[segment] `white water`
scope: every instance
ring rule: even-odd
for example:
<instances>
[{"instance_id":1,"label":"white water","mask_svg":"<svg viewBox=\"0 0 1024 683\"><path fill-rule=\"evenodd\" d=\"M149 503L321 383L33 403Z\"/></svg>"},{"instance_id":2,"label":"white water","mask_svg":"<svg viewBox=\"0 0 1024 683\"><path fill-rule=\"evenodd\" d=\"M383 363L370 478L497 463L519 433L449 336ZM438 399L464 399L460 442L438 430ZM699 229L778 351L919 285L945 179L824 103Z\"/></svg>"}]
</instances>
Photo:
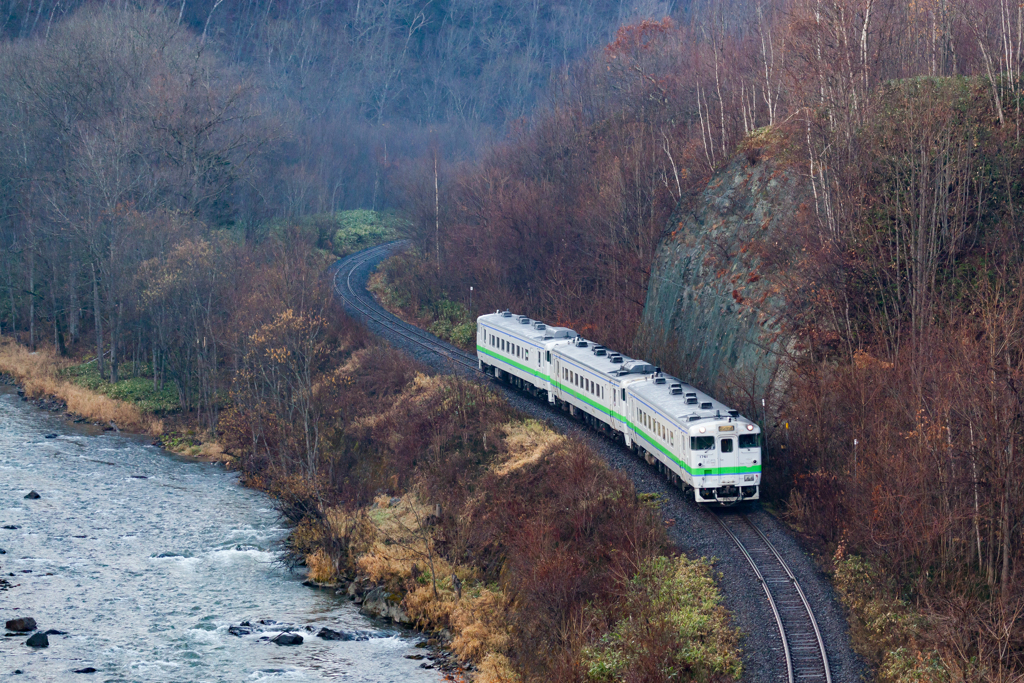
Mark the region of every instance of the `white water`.
<instances>
[{"instance_id":1,"label":"white water","mask_svg":"<svg viewBox=\"0 0 1024 683\"><path fill-rule=\"evenodd\" d=\"M437 681L440 676L403 657L417 652L413 635L363 618L347 600L300 585L302 577L280 565L280 543L288 531L266 497L237 485L236 476L215 465L185 461L135 438L81 429L23 402L10 392L0 393L0 525L19 525L17 530L0 529L0 572L13 586L0 594L0 622L23 616L35 618L40 630L57 629L68 635L51 635L49 648L37 650L24 645L24 636L0 637L0 677L20 681L322 681ZM281 627L265 626L263 632L237 638L226 631L230 625L267 619L294 626L305 639L301 646L279 646L261 638L276 635ZM363 641L325 641L313 636L322 625L341 631L372 631L374 637ZM71 673L90 665L99 671L91 675ZM37 501L22 498L33 488L43 497Z\"/></svg>"}]
</instances>

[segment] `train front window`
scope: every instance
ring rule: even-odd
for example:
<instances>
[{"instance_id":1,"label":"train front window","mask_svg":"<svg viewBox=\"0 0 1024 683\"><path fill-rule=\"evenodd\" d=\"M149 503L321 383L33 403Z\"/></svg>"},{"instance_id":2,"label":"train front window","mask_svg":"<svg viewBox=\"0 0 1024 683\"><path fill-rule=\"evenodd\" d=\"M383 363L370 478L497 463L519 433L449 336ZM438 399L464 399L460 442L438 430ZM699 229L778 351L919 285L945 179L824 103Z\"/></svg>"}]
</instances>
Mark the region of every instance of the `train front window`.
<instances>
[{"instance_id":1,"label":"train front window","mask_svg":"<svg viewBox=\"0 0 1024 683\"><path fill-rule=\"evenodd\" d=\"M715 444L715 438L712 436L702 436L698 437L690 437L690 446L692 451L704 451L713 449Z\"/></svg>"},{"instance_id":2,"label":"train front window","mask_svg":"<svg viewBox=\"0 0 1024 683\"><path fill-rule=\"evenodd\" d=\"M733 452L734 448L734 440L731 438L725 438L721 440L721 453L729 453Z\"/></svg>"},{"instance_id":3,"label":"train front window","mask_svg":"<svg viewBox=\"0 0 1024 683\"><path fill-rule=\"evenodd\" d=\"M751 434L747 435L739 435L739 448L744 449L759 448L759 434Z\"/></svg>"}]
</instances>

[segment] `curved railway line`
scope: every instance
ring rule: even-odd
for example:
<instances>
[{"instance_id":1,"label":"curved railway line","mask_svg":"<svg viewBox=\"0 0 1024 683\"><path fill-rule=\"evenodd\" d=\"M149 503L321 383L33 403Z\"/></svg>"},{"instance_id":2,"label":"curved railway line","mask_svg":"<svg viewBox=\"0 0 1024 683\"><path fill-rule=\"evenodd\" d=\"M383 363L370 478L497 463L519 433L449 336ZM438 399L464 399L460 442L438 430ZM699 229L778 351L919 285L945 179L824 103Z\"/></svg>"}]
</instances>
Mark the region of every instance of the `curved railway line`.
<instances>
[{"instance_id":1,"label":"curved railway line","mask_svg":"<svg viewBox=\"0 0 1024 683\"><path fill-rule=\"evenodd\" d=\"M364 287L353 287L353 273L370 261L403 245L403 242L392 242L358 252L341 261L334 275L334 290L342 299L361 315L405 340L430 352L438 354L456 365L476 371L478 366L476 357L463 351L454 348L433 335L390 314L382 311L377 303L370 298Z\"/></svg>"},{"instance_id":2,"label":"curved railway line","mask_svg":"<svg viewBox=\"0 0 1024 683\"><path fill-rule=\"evenodd\" d=\"M832 674L825 641L806 594L782 554L745 512L736 508L727 508L716 511L709 511L747 561L763 591L781 639L785 675L788 683L820 682L832 683ZM354 282L354 276L359 269L402 246L403 242L393 242L359 252L339 261L333 277L335 291L351 311L421 350L438 355L463 372L479 372L476 356L457 349L424 330L400 320L382 309L369 294L361 280Z\"/></svg>"},{"instance_id":3,"label":"curved railway line","mask_svg":"<svg viewBox=\"0 0 1024 683\"><path fill-rule=\"evenodd\" d=\"M763 589L775 618L782 640L789 683L820 681L824 683L831 683L832 679L825 645L811 607L799 583L779 552L766 536L746 515L729 510L712 514L740 550L750 565Z\"/></svg>"}]
</instances>

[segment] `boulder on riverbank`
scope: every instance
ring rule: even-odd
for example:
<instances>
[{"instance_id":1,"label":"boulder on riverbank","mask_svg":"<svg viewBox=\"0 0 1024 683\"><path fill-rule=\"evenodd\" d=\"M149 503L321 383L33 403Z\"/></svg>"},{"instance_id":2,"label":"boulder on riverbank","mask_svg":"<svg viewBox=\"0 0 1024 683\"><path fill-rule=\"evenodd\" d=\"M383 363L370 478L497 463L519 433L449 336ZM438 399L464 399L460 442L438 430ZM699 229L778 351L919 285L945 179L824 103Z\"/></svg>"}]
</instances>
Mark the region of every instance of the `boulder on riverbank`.
<instances>
[{"instance_id":1,"label":"boulder on riverbank","mask_svg":"<svg viewBox=\"0 0 1024 683\"><path fill-rule=\"evenodd\" d=\"M397 623L408 624L412 622L402 608L400 596L389 592L382 587L376 587L364 596L360 610L363 614L390 619Z\"/></svg>"},{"instance_id":2,"label":"boulder on riverbank","mask_svg":"<svg viewBox=\"0 0 1024 683\"><path fill-rule=\"evenodd\" d=\"M5 625L8 630L16 633L29 632L36 630L37 626L36 621L30 617L24 617L6 621Z\"/></svg>"}]
</instances>

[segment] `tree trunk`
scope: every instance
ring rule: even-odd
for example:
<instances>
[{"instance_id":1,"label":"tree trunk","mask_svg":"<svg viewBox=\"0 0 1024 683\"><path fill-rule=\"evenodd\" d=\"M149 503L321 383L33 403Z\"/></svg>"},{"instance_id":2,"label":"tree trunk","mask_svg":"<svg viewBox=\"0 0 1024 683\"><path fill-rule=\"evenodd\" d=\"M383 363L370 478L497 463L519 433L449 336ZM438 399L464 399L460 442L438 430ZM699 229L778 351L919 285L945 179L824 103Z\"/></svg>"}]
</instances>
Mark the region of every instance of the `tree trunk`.
<instances>
[{"instance_id":1,"label":"tree trunk","mask_svg":"<svg viewBox=\"0 0 1024 683\"><path fill-rule=\"evenodd\" d=\"M93 289L94 323L96 338L97 369L100 377L104 375L103 354L103 346L102 323L98 282L95 264L90 263L93 283Z\"/></svg>"},{"instance_id":2,"label":"tree trunk","mask_svg":"<svg viewBox=\"0 0 1024 683\"><path fill-rule=\"evenodd\" d=\"M10 260L8 262L8 290L11 312L10 328L13 335L17 330L17 322L16 303L14 294L13 279L13 266Z\"/></svg>"},{"instance_id":3,"label":"tree trunk","mask_svg":"<svg viewBox=\"0 0 1024 683\"><path fill-rule=\"evenodd\" d=\"M28 288L29 292L29 345L31 350L35 352L35 332L34 319L35 303L34 280L34 251L30 250L29 261L29 284Z\"/></svg>"},{"instance_id":4,"label":"tree trunk","mask_svg":"<svg viewBox=\"0 0 1024 683\"><path fill-rule=\"evenodd\" d=\"M72 344L78 341L79 329L78 325L79 309L77 294L77 278L78 262L72 258L69 264L68 305L68 309L67 313L69 334Z\"/></svg>"},{"instance_id":5,"label":"tree trunk","mask_svg":"<svg viewBox=\"0 0 1024 683\"><path fill-rule=\"evenodd\" d=\"M114 320L112 321L110 338L111 348L110 373L110 380L112 384L116 383L118 379L119 360L118 353L118 342L120 334L120 328L122 313L122 305L118 304L116 308L116 313L114 313ZM112 314L115 310L115 307L112 301L111 306Z\"/></svg>"}]
</instances>

